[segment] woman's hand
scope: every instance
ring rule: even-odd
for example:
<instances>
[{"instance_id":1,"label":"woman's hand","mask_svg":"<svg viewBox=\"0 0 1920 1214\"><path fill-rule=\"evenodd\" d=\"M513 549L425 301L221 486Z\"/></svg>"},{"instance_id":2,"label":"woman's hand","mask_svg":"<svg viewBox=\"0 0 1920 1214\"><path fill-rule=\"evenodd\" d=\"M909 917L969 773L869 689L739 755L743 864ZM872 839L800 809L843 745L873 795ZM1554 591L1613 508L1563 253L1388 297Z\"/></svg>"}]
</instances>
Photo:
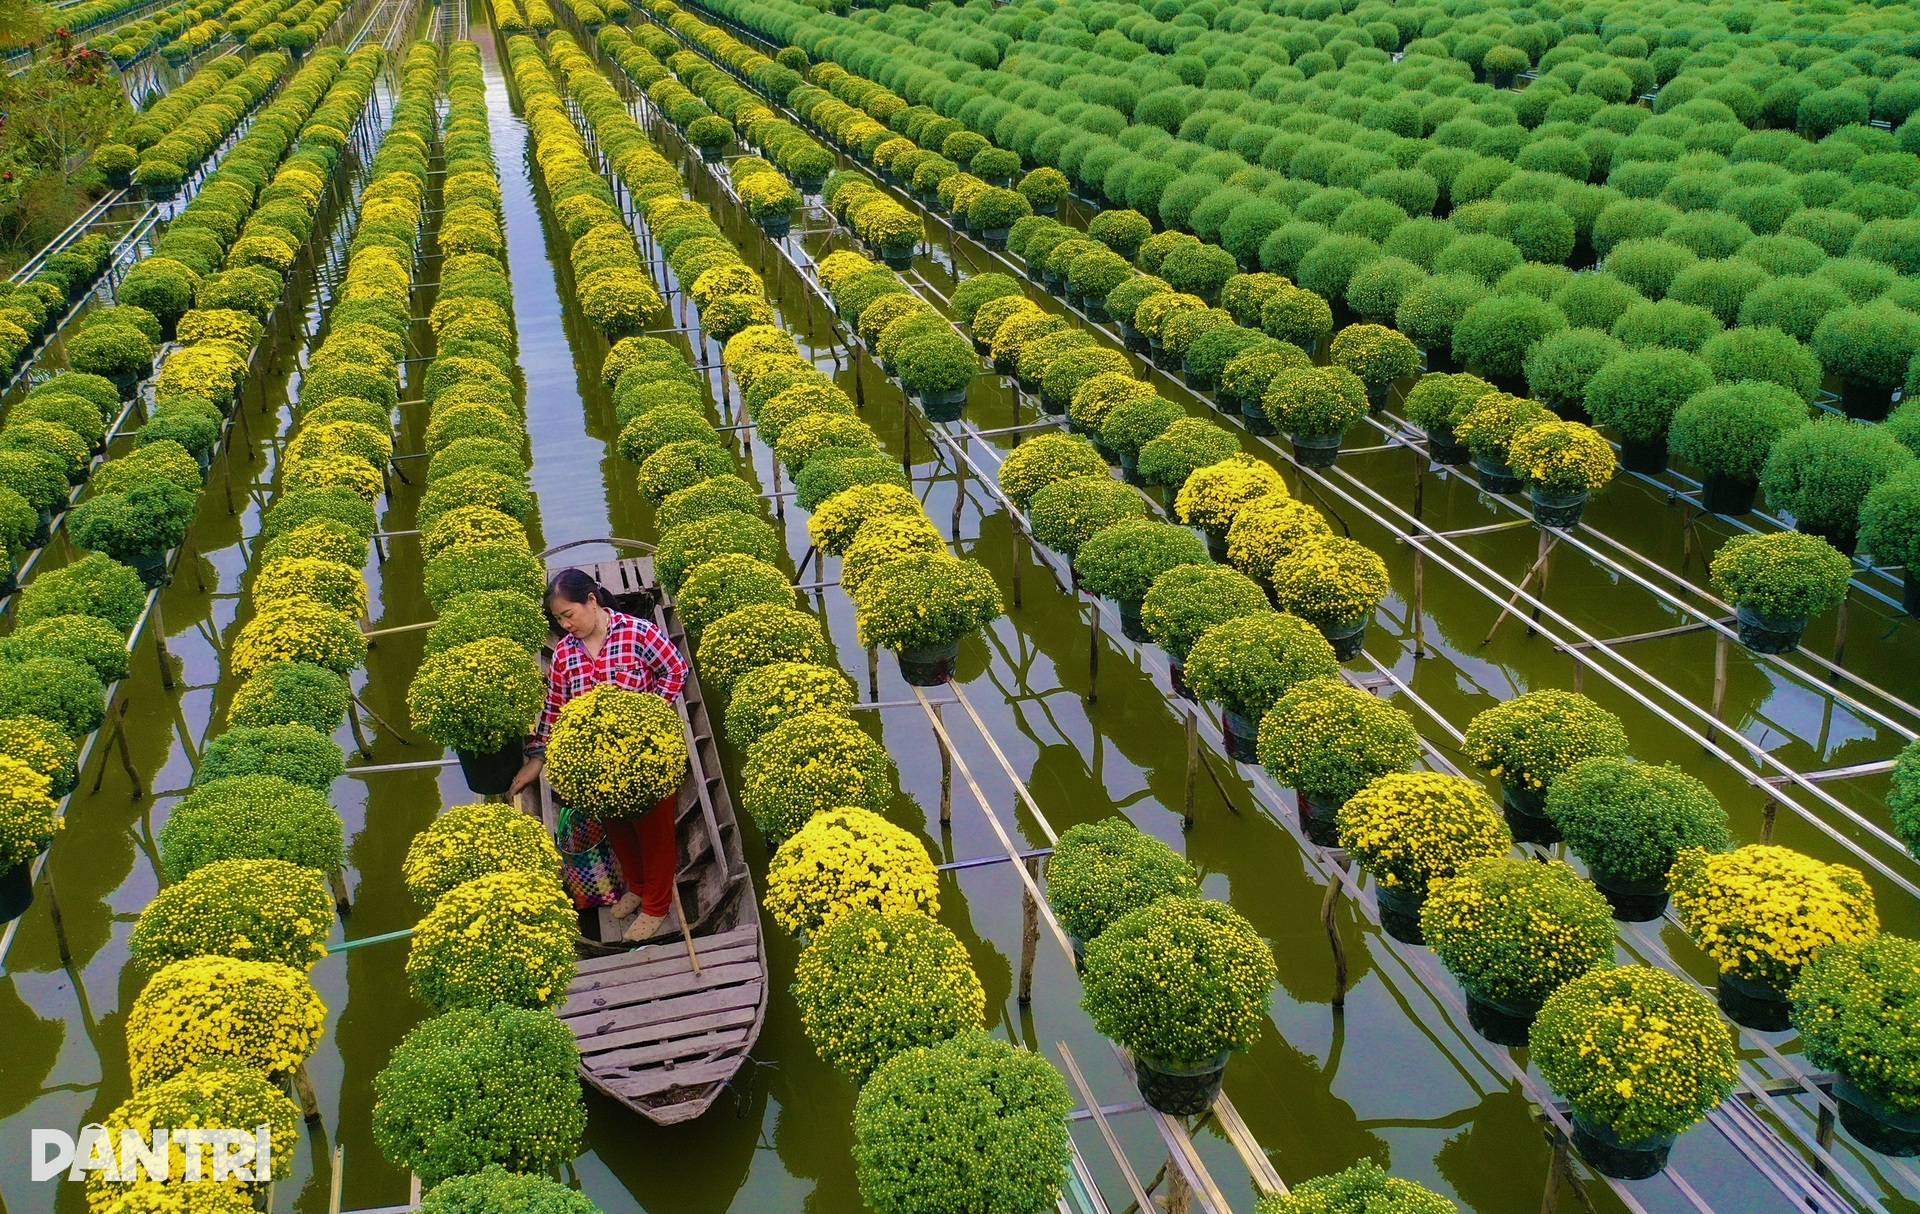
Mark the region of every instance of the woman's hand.
<instances>
[{"instance_id":1,"label":"woman's hand","mask_svg":"<svg viewBox=\"0 0 1920 1214\"><path fill-rule=\"evenodd\" d=\"M544 767L544 756L536 755L528 758L511 783L508 794L510 798L516 798L524 791L530 788L537 782Z\"/></svg>"}]
</instances>

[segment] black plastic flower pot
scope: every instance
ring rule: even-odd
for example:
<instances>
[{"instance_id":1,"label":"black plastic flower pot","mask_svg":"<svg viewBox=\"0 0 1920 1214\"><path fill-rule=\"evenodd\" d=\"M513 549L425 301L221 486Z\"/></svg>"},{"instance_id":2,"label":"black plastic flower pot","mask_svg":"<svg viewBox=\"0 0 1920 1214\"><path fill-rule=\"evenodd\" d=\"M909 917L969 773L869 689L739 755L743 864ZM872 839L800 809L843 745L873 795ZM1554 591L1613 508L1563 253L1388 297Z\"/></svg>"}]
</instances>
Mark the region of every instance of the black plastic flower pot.
<instances>
[{"instance_id":1,"label":"black plastic flower pot","mask_svg":"<svg viewBox=\"0 0 1920 1214\"><path fill-rule=\"evenodd\" d=\"M1833 1092L1839 1103L1840 1120L1847 1133L1862 1145L1880 1154L1895 1157L1920 1156L1920 1114L1898 1112L1883 1101L1858 1087L1844 1076L1836 1076Z\"/></svg>"},{"instance_id":2,"label":"black plastic flower pot","mask_svg":"<svg viewBox=\"0 0 1920 1214\"><path fill-rule=\"evenodd\" d=\"M1276 434L1276 429L1259 400L1241 400L1240 409L1241 415L1250 433L1263 436Z\"/></svg>"},{"instance_id":3,"label":"black plastic flower pot","mask_svg":"<svg viewBox=\"0 0 1920 1214\"><path fill-rule=\"evenodd\" d=\"M1392 387L1391 381L1377 384L1366 384L1370 412L1377 413L1384 411L1388 405Z\"/></svg>"},{"instance_id":4,"label":"black plastic flower pot","mask_svg":"<svg viewBox=\"0 0 1920 1214\"><path fill-rule=\"evenodd\" d=\"M1563 837L1559 828L1545 812L1546 791L1508 783L1503 786L1503 813L1511 828L1516 842L1548 844L1559 843Z\"/></svg>"},{"instance_id":5,"label":"black plastic flower pot","mask_svg":"<svg viewBox=\"0 0 1920 1214\"><path fill-rule=\"evenodd\" d=\"M1525 1047L1528 1043L1529 1031L1540 1010L1540 1004L1486 999L1469 989L1465 991L1469 1023L1482 1037L1495 1044L1510 1047Z\"/></svg>"},{"instance_id":6,"label":"black plastic flower pot","mask_svg":"<svg viewBox=\"0 0 1920 1214\"><path fill-rule=\"evenodd\" d=\"M1211 532L1203 532L1204 538L1209 556L1215 563L1225 563L1228 558L1228 546L1224 537L1217 536Z\"/></svg>"},{"instance_id":7,"label":"black plastic flower pot","mask_svg":"<svg viewBox=\"0 0 1920 1214\"><path fill-rule=\"evenodd\" d=\"M1170 681L1176 694L1182 698L1197 702L1197 698L1188 685L1184 676L1184 662L1176 660L1171 662L1169 668Z\"/></svg>"},{"instance_id":8,"label":"black plastic flower pot","mask_svg":"<svg viewBox=\"0 0 1920 1214\"><path fill-rule=\"evenodd\" d=\"M1340 803L1319 798L1306 791L1296 790L1297 798L1302 829L1312 843L1322 847L1334 847L1338 845L1337 819Z\"/></svg>"},{"instance_id":9,"label":"black plastic flower pot","mask_svg":"<svg viewBox=\"0 0 1920 1214\"><path fill-rule=\"evenodd\" d=\"M920 395L919 399L927 419L936 422L954 422L961 418L967 403L967 388L963 386L946 392Z\"/></svg>"},{"instance_id":10,"label":"black plastic flower pot","mask_svg":"<svg viewBox=\"0 0 1920 1214\"><path fill-rule=\"evenodd\" d=\"M795 179L795 187L804 195L818 195L824 186L825 176L800 176Z\"/></svg>"},{"instance_id":11,"label":"black plastic flower pot","mask_svg":"<svg viewBox=\"0 0 1920 1214\"><path fill-rule=\"evenodd\" d=\"M121 401L126 402L132 401L137 393L141 378L138 373L125 373L106 376L114 385Z\"/></svg>"},{"instance_id":12,"label":"black plastic flower pot","mask_svg":"<svg viewBox=\"0 0 1920 1214\"><path fill-rule=\"evenodd\" d=\"M1042 204L1033 204L1032 208L1035 215L1053 215L1057 213L1059 205L1056 201Z\"/></svg>"},{"instance_id":13,"label":"black plastic flower pot","mask_svg":"<svg viewBox=\"0 0 1920 1214\"><path fill-rule=\"evenodd\" d=\"M1565 529L1575 527L1580 521L1590 494L1584 490L1571 494L1551 493L1536 485L1531 491L1534 520L1542 527Z\"/></svg>"},{"instance_id":14,"label":"black plastic flower pot","mask_svg":"<svg viewBox=\"0 0 1920 1214\"><path fill-rule=\"evenodd\" d=\"M1110 316L1106 308L1103 297L1089 296L1084 302L1083 308L1089 319L1096 323L1106 323L1110 320Z\"/></svg>"},{"instance_id":15,"label":"black plastic flower pot","mask_svg":"<svg viewBox=\"0 0 1920 1214\"><path fill-rule=\"evenodd\" d=\"M1882 422L1892 410L1892 392L1884 387L1859 383L1852 381L1843 381L1840 405L1848 418L1868 422Z\"/></svg>"},{"instance_id":16,"label":"black plastic flower pot","mask_svg":"<svg viewBox=\"0 0 1920 1214\"><path fill-rule=\"evenodd\" d=\"M53 516L51 509L41 509L38 513L36 528L29 542L29 548L38 548L43 547L50 541Z\"/></svg>"},{"instance_id":17,"label":"black plastic flower pot","mask_svg":"<svg viewBox=\"0 0 1920 1214\"><path fill-rule=\"evenodd\" d=\"M1122 635L1129 640L1139 644L1151 644L1151 638L1144 625L1141 615L1141 603L1137 601L1116 601L1116 609L1120 619Z\"/></svg>"},{"instance_id":18,"label":"black plastic flower pot","mask_svg":"<svg viewBox=\"0 0 1920 1214\"><path fill-rule=\"evenodd\" d=\"M1145 477L1140 474L1138 464L1138 456L1121 455L1119 461L1124 480L1129 484L1138 487L1146 487Z\"/></svg>"},{"instance_id":19,"label":"black plastic flower pot","mask_svg":"<svg viewBox=\"0 0 1920 1214\"><path fill-rule=\"evenodd\" d=\"M1359 656L1364 647L1370 617L1364 617L1357 621L1335 625L1321 625L1320 629L1333 649L1337 659L1343 661Z\"/></svg>"},{"instance_id":20,"label":"black plastic flower pot","mask_svg":"<svg viewBox=\"0 0 1920 1214\"><path fill-rule=\"evenodd\" d=\"M1851 556L1858 550L1858 534L1857 529L1838 527L1822 527L1796 521L1796 530L1825 539L1844 555Z\"/></svg>"},{"instance_id":21,"label":"black plastic flower pot","mask_svg":"<svg viewBox=\"0 0 1920 1214\"><path fill-rule=\"evenodd\" d=\"M1257 762L1256 744L1257 740L1258 720L1222 708L1222 724L1230 757L1239 762L1250 763Z\"/></svg>"},{"instance_id":22,"label":"black plastic flower pot","mask_svg":"<svg viewBox=\"0 0 1920 1214\"><path fill-rule=\"evenodd\" d=\"M1150 1107L1172 1116L1194 1116L1206 1111L1220 1090L1228 1055L1224 1054L1197 1067L1181 1067L1140 1056L1135 1056L1136 1082L1142 1098Z\"/></svg>"},{"instance_id":23,"label":"black plastic flower pot","mask_svg":"<svg viewBox=\"0 0 1920 1214\"><path fill-rule=\"evenodd\" d=\"M1412 945L1425 945L1420 916L1425 897L1425 891L1416 892L1382 885L1377 887L1378 902L1383 929L1395 940Z\"/></svg>"},{"instance_id":24,"label":"black plastic flower pot","mask_svg":"<svg viewBox=\"0 0 1920 1214\"><path fill-rule=\"evenodd\" d=\"M165 584L169 577L166 551L162 550L134 555L126 562L141 578L142 582L150 589Z\"/></svg>"},{"instance_id":25,"label":"black plastic flower pot","mask_svg":"<svg viewBox=\"0 0 1920 1214\"><path fill-rule=\"evenodd\" d=\"M1516 493L1523 487L1523 481L1509 465L1486 456L1474 454L1471 461L1479 474L1479 482L1482 490L1491 494L1502 495Z\"/></svg>"},{"instance_id":26,"label":"black plastic flower pot","mask_svg":"<svg viewBox=\"0 0 1920 1214\"><path fill-rule=\"evenodd\" d=\"M0 872L0 922L9 922L18 918L30 908L34 895L31 859Z\"/></svg>"},{"instance_id":27,"label":"black plastic flower pot","mask_svg":"<svg viewBox=\"0 0 1920 1214\"><path fill-rule=\"evenodd\" d=\"M957 662L959 643L957 638L947 644L935 648L896 651L896 658L903 678L910 686L921 687L939 686L951 681Z\"/></svg>"},{"instance_id":28,"label":"black plastic flower pot","mask_svg":"<svg viewBox=\"0 0 1920 1214\"><path fill-rule=\"evenodd\" d=\"M724 148L716 147L701 147L699 151L702 161L709 163L716 163L722 160L724 153Z\"/></svg>"},{"instance_id":29,"label":"black plastic flower pot","mask_svg":"<svg viewBox=\"0 0 1920 1214\"><path fill-rule=\"evenodd\" d=\"M1188 387L1202 393L1213 391L1216 385L1215 377L1193 370L1191 365L1183 360L1182 367L1182 376L1185 383Z\"/></svg>"},{"instance_id":30,"label":"black plastic flower pot","mask_svg":"<svg viewBox=\"0 0 1920 1214\"><path fill-rule=\"evenodd\" d=\"M492 752L474 752L456 750L463 776L471 792L479 796L502 795L508 791L515 776L524 762L523 739L514 739L509 745Z\"/></svg>"},{"instance_id":31,"label":"black plastic flower pot","mask_svg":"<svg viewBox=\"0 0 1920 1214\"><path fill-rule=\"evenodd\" d=\"M1591 426L1591 417L1583 403L1570 401L1550 403L1550 410L1562 420Z\"/></svg>"},{"instance_id":32,"label":"black plastic flower pot","mask_svg":"<svg viewBox=\"0 0 1920 1214\"><path fill-rule=\"evenodd\" d=\"M1703 508L1710 513L1727 516L1739 516L1750 512L1754 507L1758 489L1757 482L1743 481L1708 474L1703 480L1701 503Z\"/></svg>"},{"instance_id":33,"label":"black plastic flower pot","mask_svg":"<svg viewBox=\"0 0 1920 1214\"><path fill-rule=\"evenodd\" d=\"M1572 1144L1583 1160L1604 1176L1625 1180L1646 1179L1656 1175L1665 1168L1676 1135L1660 1135L1633 1141L1624 1141L1608 1127L1575 1115Z\"/></svg>"},{"instance_id":34,"label":"black plastic flower pot","mask_svg":"<svg viewBox=\"0 0 1920 1214\"><path fill-rule=\"evenodd\" d=\"M1792 652L1798 647L1806 622L1806 617L1784 617L1766 616L1737 603L1735 612L1737 634L1742 644L1751 651L1760 654L1779 654Z\"/></svg>"},{"instance_id":35,"label":"black plastic flower pot","mask_svg":"<svg viewBox=\"0 0 1920 1214\"><path fill-rule=\"evenodd\" d=\"M1623 439L1620 460L1621 467L1628 472L1651 476L1658 476L1666 472L1668 467L1668 448L1664 436L1655 440Z\"/></svg>"},{"instance_id":36,"label":"black plastic flower pot","mask_svg":"<svg viewBox=\"0 0 1920 1214\"><path fill-rule=\"evenodd\" d=\"M1790 1028L1791 1003L1786 996L1767 984L1752 981L1724 971L1718 977L1717 996L1722 1011L1738 1025L1763 1032L1784 1032Z\"/></svg>"},{"instance_id":37,"label":"black plastic flower pot","mask_svg":"<svg viewBox=\"0 0 1920 1214\"><path fill-rule=\"evenodd\" d=\"M1920 616L1920 574L1911 568L1904 572L1902 599L1903 610L1910 615Z\"/></svg>"},{"instance_id":38,"label":"black plastic flower pot","mask_svg":"<svg viewBox=\"0 0 1920 1214\"><path fill-rule=\"evenodd\" d=\"M1213 395L1213 403L1215 408L1224 413L1235 416L1241 416L1243 412L1243 407L1239 397L1220 386L1216 386Z\"/></svg>"},{"instance_id":39,"label":"black plastic flower pot","mask_svg":"<svg viewBox=\"0 0 1920 1214\"><path fill-rule=\"evenodd\" d=\"M1303 467L1312 468L1333 467L1338 457L1342 435L1336 433L1315 435L1289 434L1294 456Z\"/></svg>"},{"instance_id":40,"label":"black plastic flower pot","mask_svg":"<svg viewBox=\"0 0 1920 1214\"><path fill-rule=\"evenodd\" d=\"M779 214L759 218L756 222L766 236L776 239L784 237L790 232L792 224L792 216L784 214Z\"/></svg>"},{"instance_id":41,"label":"black plastic flower pot","mask_svg":"<svg viewBox=\"0 0 1920 1214\"><path fill-rule=\"evenodd\" d=\"M9 554L0 551L0 594L9 594L18 589L17 571L14 562Z\"/></svg>"},{"instance_id":42,"label":"black plastic flower pot","mask_svg":"<svg viewBox=\"0 0 1920 1214\"><path fill-rule=\"evenodd\" d=\"M902 250L882 248L881 253L881 259L888 268L899 271L911 268L915 254L912 248Z\"/></svg>"},{"instance_id":43,"label":"black plastic flower pot","mask_svg":"<svg viewBox=\"0 0 1920 1214\"><path fill-rule=\"evenodd\" d=\"M1150 340L1129 321L1121 320L1118 325L1125 349L1135 353L1147 353L1150 349Z\"/></svg>"},{"instance_id":44,"label":"black plastic flower pot","mask_svg":"<svg viewBox=\"0 0 1920 1214\"><path fill-rule=\"evenodd\" d=\"M991 228L983 231L981 238L984 244L990 249L997 251L1005 250L1009 232L1009 228Z\"/></svg>"},{"instance_id":45,"label":"black plastic flower pot","mask_svg":"<svg viewBox=\"0 0 1920 1214\"><path fill-rule=\"evenodd\" d=\"M1068 409L1068 402L1055 400L1042 393L1039 397L1040 406L1044 414L1051 416L1065 416Z\"/></svg>"},{"instance_id":46,"label":"black plastic flower pot","mask_svg":"<svg viewBox=\"0 0 1920 1214\"><path fill-rule=\"evenodd\" d=\"M1612 907L1612 917L1619 922L1649 922L1657 920L1664 914L1670 899L1665 875L1641 879L1629 878L1590 866L1590 878Z\"/></svg>"}]
</instances>

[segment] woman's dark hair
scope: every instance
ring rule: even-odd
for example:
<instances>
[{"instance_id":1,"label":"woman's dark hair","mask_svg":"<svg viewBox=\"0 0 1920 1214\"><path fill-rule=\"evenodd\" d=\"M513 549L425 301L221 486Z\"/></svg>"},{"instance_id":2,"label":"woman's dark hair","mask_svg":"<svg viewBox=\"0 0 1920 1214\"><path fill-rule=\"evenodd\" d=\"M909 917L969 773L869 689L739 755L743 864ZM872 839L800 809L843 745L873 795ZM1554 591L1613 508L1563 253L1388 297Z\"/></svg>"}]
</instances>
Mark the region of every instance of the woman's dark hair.
<instances>
[{"instance_id":1,"label":"woman's dark hair","mask_svg":"<svg viewBox=\"0 0 1920 1214\"><path fill-rule=\"evenodd\" d=\"M613 596L588 573L578 568L568 568L553 575L549 580L542 604L552 622L553 618L552 604L557 600L583 605L591 597L604 610L617 610Z\"/></svg>"}]
</instances>

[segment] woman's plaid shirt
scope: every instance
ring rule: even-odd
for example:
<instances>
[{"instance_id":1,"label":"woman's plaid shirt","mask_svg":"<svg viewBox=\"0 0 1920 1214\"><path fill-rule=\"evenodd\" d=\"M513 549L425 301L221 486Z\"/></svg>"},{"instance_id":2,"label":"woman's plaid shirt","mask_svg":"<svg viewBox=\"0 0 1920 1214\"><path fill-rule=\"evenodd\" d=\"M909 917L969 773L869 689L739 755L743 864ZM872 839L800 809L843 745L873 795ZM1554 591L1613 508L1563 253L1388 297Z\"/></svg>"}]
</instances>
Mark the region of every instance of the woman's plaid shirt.
<instances>
[{"instance_id":1,"label":"woman's plaid shirt","mask_svg":"<svg viewBox=\"0 0 1920 1214\"><path fill-rule=\"evenodd\" d=\"M531 753L543 751L564 704L594 686L610 683L622 689L652 693L670 701L681 692L689 667L662 629L650 622L617 611L609 611L607 635L597 657L588 653L583 643L568 633L556 644L549 676L546 703L529 746Z\"/></svg>"}]
</instances>

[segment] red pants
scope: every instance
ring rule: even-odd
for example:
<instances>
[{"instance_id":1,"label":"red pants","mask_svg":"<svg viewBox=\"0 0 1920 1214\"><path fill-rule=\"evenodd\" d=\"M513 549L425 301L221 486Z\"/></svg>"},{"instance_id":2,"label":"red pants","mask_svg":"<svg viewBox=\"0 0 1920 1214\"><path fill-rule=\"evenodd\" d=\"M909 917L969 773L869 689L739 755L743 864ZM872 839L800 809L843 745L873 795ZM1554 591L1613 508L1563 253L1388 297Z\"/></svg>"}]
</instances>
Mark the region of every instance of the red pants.
<instances>
[{"instance_id":1,"label":"red pants","mask_svg":"<svg viewBox=\"0 0 1920 1214\"><path fill-rule=\"evenodd\" d=\"M676 796L669 796L636 818L609 819L604 822L604 835L613 852L628 890L640 894L642 914L665 918L672 905L673 882L677 867L675 820Z\"/></svg>"}]
</instances>

